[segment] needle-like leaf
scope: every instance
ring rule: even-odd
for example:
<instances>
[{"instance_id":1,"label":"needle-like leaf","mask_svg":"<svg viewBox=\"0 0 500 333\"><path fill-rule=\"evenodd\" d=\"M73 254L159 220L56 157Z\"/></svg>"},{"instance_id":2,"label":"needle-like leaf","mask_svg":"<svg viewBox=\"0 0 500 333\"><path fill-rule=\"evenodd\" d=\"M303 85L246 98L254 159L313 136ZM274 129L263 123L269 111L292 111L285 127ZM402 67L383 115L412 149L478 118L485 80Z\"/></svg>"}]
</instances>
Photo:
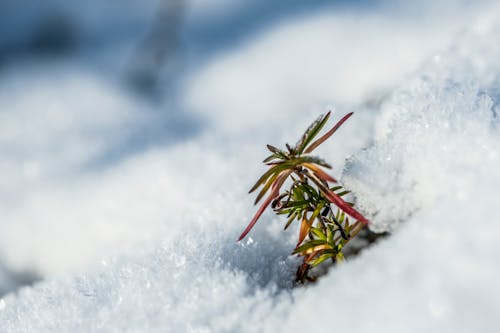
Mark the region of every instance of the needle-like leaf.
<instances>
[{"instance_id":1,"label":"needle-like leaf","mask_svg":"<svg viewBox=\"0 0 500 333\"><path fill-rule=\"evenodd\" d=\"M307 168L313 171L318 177L319 178L324 181L329 182L337 183L337 180L332 177L324 171L315 165L311 163L303 163L302 165Z\"/></svg>"},{"instance_id":2,"label":"needle-like leaf","mask_svg":"<svg viewBox=\"0 0 500 333\"><path fill-rule=\"evenodd\" d=\"M331 253L326 253L319 256L319 257L310 263L311 265L311 266L315 267L324 261L333 257L333 254Z\"/></svg>"},{"instance_id":3,"label":"needle-like leaf","mask_svg":"<svg viewBox=\"0 0 500 333\"><path fill-rule=\"evenodd\" d=\"M368 224L368 220L365 217L346 202L339 196L323 184L313 175L309 174L311 178L321 191L327 198L329 200L343 211L352 217L366 225Z\"/></svg>"},{"instance_id":4,"label":"needle-like leaf","mask_svg":"<svg viewBox=\"0 0 500 333\"><path fill-rule=\"evenodd\" d=\"M286 154L284 151L283 151L269 144L266 145L268 149L269 150L274 154L278 154L276 155L284 156L285 158Z\"/></svg>"},{"instance_id":5,"label":"needle-like leaf","mask_svg":"<svg viewBox=\"0 0 500 333\"><path fill-rule=\"evenodd\" d=\"M326 114L321 116L314 122L310 125L301 138L297 144L295 150L299 153L297 154L302 154L307 146L316 136L321 130L328 120L330 116L331 112L329 112Z\"/></svg>"},{"instance_id":6,"label":"needle-like leaf","mask_svg":"<svg viewBox=\"0 0 500 333\"><path fill-rule=\"evenodd\" d=\"M264 211L268 207L271 202L279 196L279 191L286 179L290 174L290 172L286 172L281 174L276 181L273 186L273 190L272 192L258 210L247 227L239 237L238 240L239 241L243 239L253 227Z\"/></svg>"},{"instance_id":7,"label":"needle-like leaf","mask_svg":"<svg viewBox=\"0 0 500 333\"><path fill-rule=\"evenodd\" d=\"M327 236L320 230L322 229L316 228L311 228L311 232L313 233L316 238L326 241L327 240Z\"/></svg>"},{"instance_id":8,"label":"needle-like leaf","mask_svg":"<svg viewBox=\"0 0 500 333\"><path fill-rule=\"evenodd\" d=\"M277 196L275 192L272 193L272 194L268 196L268 197L260 207L257 212L254 216L251 221L241 235L239 236L238 241L242 240L248 233L253 227L264 211L275 198Z\"/></svg>"},{"instance_id":9,"label":"needle-like leaf","mask_svg":"<svg viewBox=\"0 0 500 333\"><path fill-rule=\"evenodd\" d=\"M313 213L312 214L308 220L305 214L304 214L299 234L299 238L296 247L297 247L302 243L309 232L310 228L311 228L314 221L317 218L321 211L322 206L317 206Z\"/></svg>"},{"instance_id":10,"label":"needle-like leaf","mask_svg":"<svg viewBox=\"0 0 500 333\"><path fill-rule=\"evenodd\" d=\"M311 249L315 247L324 245L327 243L323 240L312 240L296 248L293 252L294 254L299 253L301 253Z\"/></svg>"},{"instance_id":11,"label":"needle-like leaf","mask_svg":"<svg viewBox=\"0 0 500 333\"><path fill-rule=\"evenodd\" d=\"M330 130L317 140L310 145L304 152L306 154L311 152L325 141L336 132L337 129L351 116L352 116L353 112L351 112L346 115Z\"/></svg>"},{"instance_id":12,"label":"needle-like leaf","mask_svg":"<svg viewBox=\"0 0 500 333\"><path fill-rule=\"evenodd\" d=\"M273 165L273 166L269 168L269 170L262 175L255 184L250 190L249 193L251 193L256 190L259 186L266 182L269 177L276 173L279 173L285 170L291 166L290 162L286 163L284 163L276 165Z\"/></svg>"},{"instance_id":13,"label":"needle-like leaf","mask_svg":"<svg viewBox=\"0 0 500 333\"><path fill-rule=\"evenodd\" d=\"M301 244L304 239L309 231L312 225L313 220L306 218L308 217L304 214L300 228L299 234L299 238L298 242L296 246L297 247Z\"/></svg>"},{"instance_id":14,"label":"needle-like leaf","mask_svg":"<svg viewBox=\"0 0 500 333\"><path fill-rule=\"evenodd\" d=\"M347 203L339 196L333 192L332 193L329 189L325 188L323 193L329 200L346 213L357 220L361 222L366 226L369 222L364 216Z\"/></svg>"},{"instance_id":15,"label":"needle-like leaf","mask_svg":"<svg viewBox=\"0 0 500 333\"><path fill-rule=\"evenodd\" d=\"M279 175L278 173L275 173L268 179L266 183L262 189L259 193L254 202L254 204L257 204L263 196L264 196L275 181L276 179Z\"/></svg>"}]
</instances>

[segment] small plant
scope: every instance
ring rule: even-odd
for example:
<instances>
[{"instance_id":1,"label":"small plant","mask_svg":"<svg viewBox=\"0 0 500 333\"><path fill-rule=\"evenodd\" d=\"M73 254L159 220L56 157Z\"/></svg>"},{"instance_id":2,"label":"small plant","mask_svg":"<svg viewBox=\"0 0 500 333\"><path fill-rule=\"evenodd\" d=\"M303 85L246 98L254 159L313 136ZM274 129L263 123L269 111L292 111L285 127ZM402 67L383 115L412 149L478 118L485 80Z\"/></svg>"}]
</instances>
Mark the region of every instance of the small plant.
<instances>
[{"instance_id":1,"label":"small plant","mask_svg":"<svg viewBox=\"0 0 500 333\"><path fill-rule=\"evenodd\" d=\"M295 147L286 144L286 150L282 150L270 145L266 145L272 154L262 162L270 167L258 180L250 190L250 193L262 187L255 201L255 205L269 192L270 192L238 240L242 240L253 227L264 211L270 205L276 214L288 216L285 231L295 221L301 222L297 245L293 253L303 257L303 262L297 271L297 280L303 282L307 279L312 280L308 275L310 269L329 259L336 263L343 260L343 248L352 239L368 224L368 220L354 208L352 203L346 202L342 197L349 193L342 186L338 185L331 187L330 183L338 183L335 179L325 172L322 168L332 169L330 165L320 158L310 155L313 151L335 133L335 132L353 113L347 114L330 130L313 142L330 117L331 111L320 117L309 126ZM287 179L290 186L285 190L281 190ZM349 216L355 220L354 224L350 221Z\"/></svg>"}]
</instances>

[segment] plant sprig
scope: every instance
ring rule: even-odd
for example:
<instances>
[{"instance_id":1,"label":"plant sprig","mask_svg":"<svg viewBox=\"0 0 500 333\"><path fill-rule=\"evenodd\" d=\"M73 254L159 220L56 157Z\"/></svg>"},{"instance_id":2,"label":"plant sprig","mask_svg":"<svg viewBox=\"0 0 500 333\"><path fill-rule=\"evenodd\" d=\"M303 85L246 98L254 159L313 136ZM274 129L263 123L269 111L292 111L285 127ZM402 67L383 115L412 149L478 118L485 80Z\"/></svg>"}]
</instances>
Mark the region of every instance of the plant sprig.
<instances>
[{"instance_id":1,"label":"plant sprig","mask_svg":"<svg viewBox=\"0 0 500 333\"><path fill-rule=\"evenodd\" d=\"M303 257L303 264L297 269L297 280L302 281L309 278L308 273L310 269L329 259L335 262L344 260L342 250L347 243L358 234L361 229L368 224L368 220L354 208L352 203L346 202L342 197L349 193L340 184L330 188L330 184L338 181L321 168L331 169L330 165L320 158L308 155L334 134L337 130L353 113L348 113L327 132L315 140L329 119L331 112L327 112L311 124L294 147L286 144L286 150L282 150L270 145L266 145L271 154L262 162L270 167L257 181L249 192L251 193L261 188L255 200L255 204L259 203L261 199L267 196L246 228L237 240L242 240L253 227L267 207L271 206L276 214L287 216L286 230L294 221L300 222L300 228L298 240L294 253ZM289 188L283 191L281 189L287 180L291 181ZM351 224L349 217L357 221Z\"/></svg>"}]
</instances>

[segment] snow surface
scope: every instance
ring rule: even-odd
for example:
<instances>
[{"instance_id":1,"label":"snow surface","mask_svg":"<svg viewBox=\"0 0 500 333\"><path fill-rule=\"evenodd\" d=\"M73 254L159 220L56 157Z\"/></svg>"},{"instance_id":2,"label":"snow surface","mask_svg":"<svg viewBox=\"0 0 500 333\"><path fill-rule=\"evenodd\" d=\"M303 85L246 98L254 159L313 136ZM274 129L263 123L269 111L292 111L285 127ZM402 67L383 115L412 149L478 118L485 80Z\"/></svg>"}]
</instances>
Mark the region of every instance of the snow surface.
<instances>
[{"instance_id":1,"label":"snow surface","mask_svg":"<svg viewBox=\"0 0 500 333\"><path fill-rule=\"evenodd\" d=\"M318 330L406 332L497 332L500 327L498 244L500 221L497 207L500 176L498 117L500 94L500 8L477 6L473 21L459 37L452 34L459 25L445 27L456 16L434 15L423 31L414 23L388 22L378 16L350 17L344 14L316 14L292 24L286 21L188 74L179 103L190 112L169 118L170 130L193 115L205 121L201 127L185 133L180 143L170 138L157 146L145 143L131 151L124 148L159 121L153 106L133 97L113 82L77 63L42 72L28 68L4 74L0 82L2 110L0 126L1 170L12 177L1 179L0 254L6 268L11 270L36 269L46 280L0 298L0 332L121 332L125 331L264 332ZM353 118L320 153L333 162L335 175L343 168L342 182L355 193L359 207L371 217L373 230L394 230L394 234L306 288L294 288L293 280L297 259L289 255L296 232L281 232L282 222L268 213L242 244L234 241L254 210L245 191L262 169L250 167L262 159L264 143L295 142L297 133L329 103L339 105L336 117L360 101ZM366 50L346 41L339 50L331 46L346 39L327 32L348 25L352 39L367 38ZM314 51L305 75L300 61L305 55L288 40L298 40L326 56L317 59ZM1 265L0 283L8 289L14 283ZM341 70L361 63L349 86L350 72ZM343 54L340 61L329 63L329 54ZM390 43L401 52L388 52L382 45ZM405 78L426 57L427 61L411 76ZM363 55L371 51L374 55L367 64ZM111 162L105 156L123 154ZM451 44L436 54L437 46ZM377 90L378 81L385 89Z\"/></svg>"}]
</instances>

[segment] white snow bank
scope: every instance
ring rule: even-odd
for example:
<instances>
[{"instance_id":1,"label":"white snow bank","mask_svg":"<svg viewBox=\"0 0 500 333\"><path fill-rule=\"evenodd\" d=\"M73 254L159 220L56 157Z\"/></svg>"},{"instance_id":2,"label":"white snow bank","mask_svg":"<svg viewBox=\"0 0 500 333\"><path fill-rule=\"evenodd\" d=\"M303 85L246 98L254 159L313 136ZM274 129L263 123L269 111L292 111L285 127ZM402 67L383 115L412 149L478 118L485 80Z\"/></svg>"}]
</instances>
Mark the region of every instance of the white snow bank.
<instances>
[{"instance_id":1,"label":"white snow bank","mask_svg":"<svg viewBox=\"0 0 500 333\"><path fill-rule=\"evenodd\" d=\"M155 241L152 235L143 236L151 241L137 252L104 262L92 272L47 281L0 299L0 332L28 331L117 332L127 331L264 332L318 330L389 332L443 332L498 331L500 289L497 285L500 273L495 254L499 251L497 239L500 235L499 218L496 208L499 180L497 105L500 99L499 66L500 26L484 16L476 27L448 51L431 60L412 81L398 89L384 105L384 111L378 119L377 140L372 147L354 154L346 167L343 180L354 191L362 208L372 215L377 228L393 227L393 222L408 219L407 223L392 236L354 260L333 270L316 285L290 290L296 261L288 256L294 234L280 232L282 221L265 216L245 244L233 242L252 212L251 199L243 194L249 184L242 184L242 179L254 179L258 170L248 170L262 155L254 146L260 132L250 138L245 133L229 142L224 121L238 120L227 112L210 114L216 129L182 145L151 151L144 156L132 158L100 175L91 175L78 186L74 197L69 196L71 185L62 185L61 191L52 195L46 191L32 194L25 213L16 212L13 217L26 215L26 222L40 216L55 221L76 216L82 232L87 223L110 227L100 243L90 237L100 235L100 230L91 231L85 240L98 249L120 228L137 223L164 241ZM332 144L342 156L350 150L337 141L348 131L372 131L365 122L359 129L354 117ZM54 247L61 251L74 242L74 251L82 243L76 237ZM288 136L282 125L275 125L275 137ZM258 125L245 122L247 130ZM489 11L493 20L499 11ZM249 112L241 117L251 121Z\"/></svg>"},{"instance_id":2,"label":"white snow bank","mask_svg":"<svg viewBox=\"0 0 500 333\"><path fill-rule=\"evenodd\" d=\"M406 219L417 210L427 208L438 199L453 197L472 199L479 194L474 188L478 180L492 176L490 162L498 160L498 103L500 96L500 65L494 60L500 53L500 47L493 41L498 33L498 26L492 26L495 17L484 15L474 28L474 32L467 33L460 42L447 51L435 55L422 70L420 76L408 83L406 87L398 90L384 104L376 127L377 141L373 146L353 156L348 163L343 179L347 186L358 194L360 207L370 214L373 220L372 228L378 230L394 229L399 221Z\"/></svg>"},{"instance_id":3,"label":"white snow bank","mask_svg":"<svg viewBox=\"0 0 500 333\"><path fill-rule=\"evenodd\" d=\"M270 311L275 303L274 296L279 288L289 287L294 275L290 259L285 258L290 247L276 241L277 246L272 246L273 240L268 238L262 239L262 244L255 243L245 246L236 243L233 237L224 236L223 230L218 229L195 236L187 231L179 241L131 256L117 262L103 262L99 270L89 275L56 280L42 284L36 289L25 288L18 296L30 300L20 307L13 307L11 297L0 301L1 316L0 327L3 333L11 330L46 332L57 331L92 332L157 331L232 331L241 325L241 314L252 312L257 304L260 312L263 307ZM268 268L270 261L274 266ZM47 299L47 293L53 294Z\"/></svg>"},{"instance_id":4,"label":"white snow bank","mask_svg":"<svg viewBox=\"0 0 500 333\"><path fill-rule=\"evenodd\" d=\"M351 332L469 332L473 331L496 332L500 327L498 322L500 291L498 284L500 269L497 264L498 238L500 234L499 217L497 210L497 191L493 191L486 179L485 183L477 184L477 189L485 195L483 200L463 200L455 198L441 202L432 209L414 216L405 227L377 246L364 252L360 257L330 273L315 286L295 295L294 302L284 317L279 313L268 314L266 318L272 318L262 326L269 332L280 330L297 332L334 326L337 330ZM494 182L498 184L499 178L495 177Z\"/></svg>"}]
</instances>

